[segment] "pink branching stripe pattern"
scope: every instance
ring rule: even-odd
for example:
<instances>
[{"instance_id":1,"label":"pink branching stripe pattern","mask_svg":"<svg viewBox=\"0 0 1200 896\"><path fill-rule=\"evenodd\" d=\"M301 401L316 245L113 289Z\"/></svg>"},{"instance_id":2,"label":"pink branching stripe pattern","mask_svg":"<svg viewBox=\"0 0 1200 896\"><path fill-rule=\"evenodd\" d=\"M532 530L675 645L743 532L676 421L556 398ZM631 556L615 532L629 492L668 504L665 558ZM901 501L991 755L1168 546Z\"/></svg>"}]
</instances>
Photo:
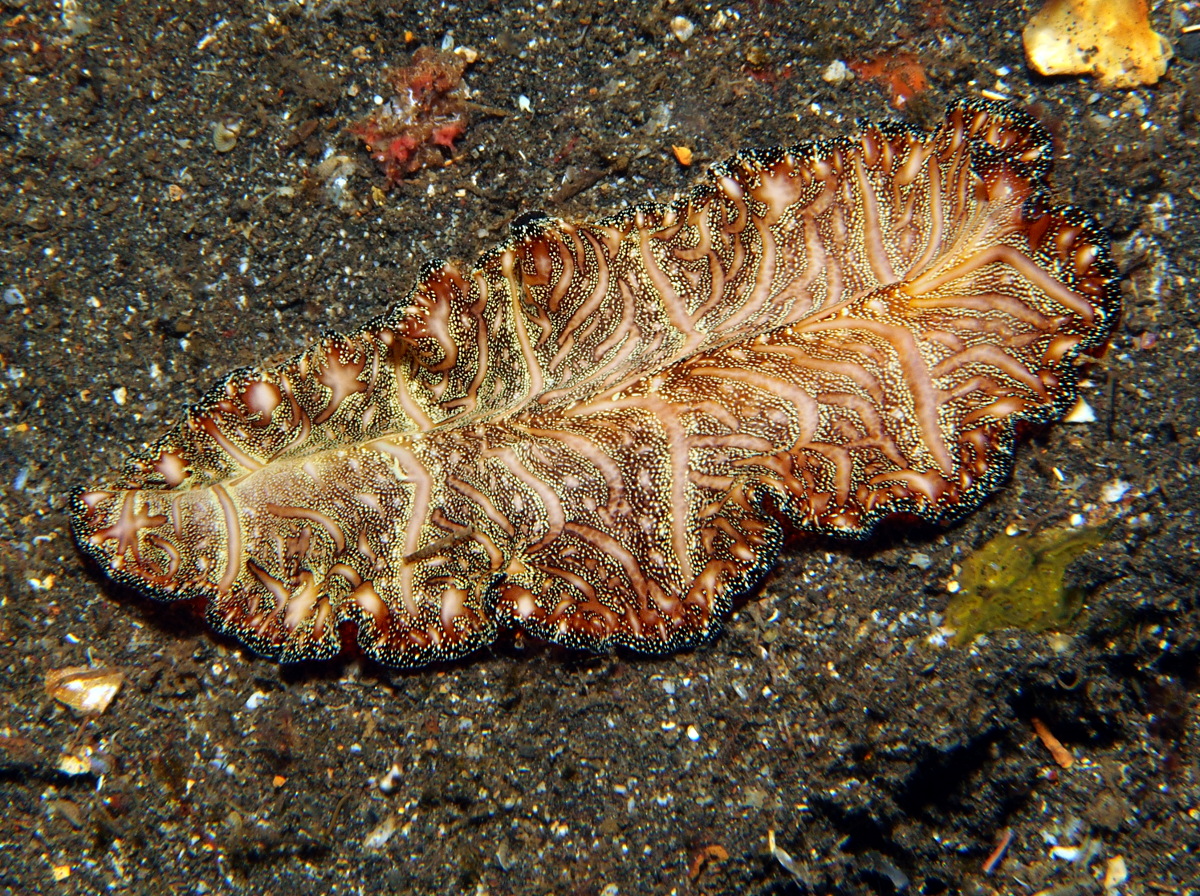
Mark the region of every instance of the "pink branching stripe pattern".
<instances>
[{"instance_id":1,"label":"pink branching stripe pattern","mask_svg":"<svg viewBox=\"0 0 1200 896\"><path fill-rule=\"evenodd\" d=\"M202 599L211 624L282 662L329 658L349 647L390 665L412 666L463 656L512 628L573 647L668 652L713 636L736 598L769 571L789 531L862 537L890 516L945 521L971 510L1008 475L1019 424L1056 420L1073 404L1080 356L1102 350L1117 313L1107 239L1088 215L1047 198L1050 138L1034 120L1010 107L971 101L955 105L932 133L888 123L846 138L735 156L674 204L643 204L590 224L524 215L510 239L470 268L430 262L406 301L353 333L329 337L278 367L237 370L211 390L183 421L109 480L76 492L72 522L79 545L117 580L163 599Z\"/></svg>"}]
</instances>

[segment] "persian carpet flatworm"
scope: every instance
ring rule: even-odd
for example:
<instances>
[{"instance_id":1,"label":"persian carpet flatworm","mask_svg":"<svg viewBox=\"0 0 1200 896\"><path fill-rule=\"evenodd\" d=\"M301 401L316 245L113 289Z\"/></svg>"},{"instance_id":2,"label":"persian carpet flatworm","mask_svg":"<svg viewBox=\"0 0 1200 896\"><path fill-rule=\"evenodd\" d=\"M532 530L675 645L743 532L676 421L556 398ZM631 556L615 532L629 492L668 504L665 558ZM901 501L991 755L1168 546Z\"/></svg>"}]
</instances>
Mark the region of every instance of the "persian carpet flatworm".
<instances>
[{"instance_id":1,"label":"persian carpet flatworm","mask_svg":"<svg viewBox=\"0 0 1200 896\"><path fill-rule=\"evenodd\" d=\"M523 215L508 241L470 268L431 262L406 300L356 331L324 339L282 365L232 372L150 449L133 454L120 474L76 493L72 513L77 542L118 581L162 599L201 598L211 623L268 656L291 661L335 656L348 644L385 663L407 666L462 656L513 627L566 646L663 652L695 644L713 635L736 598L770 568L789 530L863 537L881 520L900 515L944 522L976 506L1010 470L1017 425L1058 419L1072 404L1079 357L1103 347L1117 312L1106 237L1084 212L1051 204L1044 183L1051 156L1050 138L1036 122L1010 107L966 101L929 134L896 123L867 128L857 136L735 156L671 205L643 204L590 224Z\"/></svg>"}]
</instances>

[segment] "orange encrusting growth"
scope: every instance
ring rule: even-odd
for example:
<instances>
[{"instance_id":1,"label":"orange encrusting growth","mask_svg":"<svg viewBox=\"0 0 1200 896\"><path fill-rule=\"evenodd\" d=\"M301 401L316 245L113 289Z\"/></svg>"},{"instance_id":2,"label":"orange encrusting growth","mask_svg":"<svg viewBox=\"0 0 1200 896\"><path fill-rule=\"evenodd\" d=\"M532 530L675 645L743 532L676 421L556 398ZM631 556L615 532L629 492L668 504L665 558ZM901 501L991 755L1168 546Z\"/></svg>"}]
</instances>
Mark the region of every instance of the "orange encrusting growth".
<instances>
[{"instance_id":1,"label":"orange encrusting growth","mask_svg":"<svg viewBox=\"0 0 1200 896\"><path fill-rule=\"evenodd\" d=\"M898 513L943 521L968 511L1001 481L1010 465L1017 422L1053 420L1072 405L1077 358L1103 345L1115 315L1106 240L1086 214L1049 205L1042 185L1051 152L1048 137L1033 120L1007 107L970 102L954 106L933 134L887 124L844 139L734 157L670 207L646 204L588 225L526 215L510 242L485 255L474 270L431 262L407 301L350 335L330 337L278 367L232 373L153 448L133 455L122 474L76 495L73 519L78 543L117 579L163 598L204 597L212 623L264 653L288 661L332 656L342 648L338 630L351 625L366 655L408 667L469 653L511 626L570 646L666 651L697 643L715 633L735 598L771 567L788 529L858 536Z\"/></svg>"},{"instance_id":2,"label":"orange encrusting growth","mask_svg":"<svg viewBox=\"0 0 1200 896\"><path fill-rule=\"evenodd\" d=\"M868 59L852 60L848 67L859 77L869 81L875 81L887 87L889 91L891 105L897 109L904 109L909 102L928 88L928 80L921 60L916 54L905 52L882 54Z\"/></svg>"}]
</instances>

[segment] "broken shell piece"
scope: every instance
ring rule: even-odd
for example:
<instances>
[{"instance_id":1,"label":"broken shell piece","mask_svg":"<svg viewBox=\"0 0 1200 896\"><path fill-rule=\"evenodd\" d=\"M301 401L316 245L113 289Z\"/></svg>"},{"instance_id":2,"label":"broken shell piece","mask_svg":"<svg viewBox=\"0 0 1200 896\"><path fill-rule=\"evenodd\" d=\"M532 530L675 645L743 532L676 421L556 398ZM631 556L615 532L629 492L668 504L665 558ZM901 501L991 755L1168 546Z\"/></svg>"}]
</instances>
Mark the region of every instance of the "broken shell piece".
<instances>
[{"instance_id":1,"label":"broken shell piece","mask_svg":"<svg viewBox=\"0 0 1200 896\"><path fill-rule=\"evenodd\" d=\"M212 139L215 150L219 153L226 153L235 148L240 131L240 124L231 125L225 122L218 121L213 123L212 132Z\"/></svg>"},{"instance_id":2,"label":"broken shell piece","mask_svg":"<svg viewBox=\"0 0 1200 896\"><path fill-rule=\"evenodd\" d=\"M1096 422L1097 418L1094 410L1084 398L1080 397L1077 400L1073 408L1063 420L1064 423L1079 424L1086 424Z\"/></svg>"},{"instance_id":3,"label":"broken shell piece","mask_svg":"<svg viewBox=\"0 0 1200 896\"><path fill-rule=\"evenodd\" d=\"M119 670L107 668L79 667L67 667L46 672L46 690L53 698L85 715L99 715L105 711L123 684L123 675Z\"/></svg>"},{"instance_id":4,"label":"broken shell piece","mask_svg":"<svg viewBox=\"0 0 1200 896\"><path fill-rule=\"evenodd\" d=\"M1148 0L1050 0L1030 19L1022 34L1028 63L1039 73L1046 76L1087 73L1096 76L1104 86L1126 88L1155 83L1162 77L1173 54L1170 42L1150 28Z\"/></svg>"}]
</instances>

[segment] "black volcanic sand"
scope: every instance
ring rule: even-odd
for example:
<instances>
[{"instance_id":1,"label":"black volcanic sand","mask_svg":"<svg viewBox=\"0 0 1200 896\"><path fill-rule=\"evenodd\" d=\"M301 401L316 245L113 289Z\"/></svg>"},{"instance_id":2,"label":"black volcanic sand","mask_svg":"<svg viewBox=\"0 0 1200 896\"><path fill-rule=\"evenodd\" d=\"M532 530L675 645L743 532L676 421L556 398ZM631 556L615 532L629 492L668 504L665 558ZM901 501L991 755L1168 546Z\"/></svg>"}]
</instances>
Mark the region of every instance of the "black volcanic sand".
<instances>
[{"instance_id":1,"label":"black volcanic sand","mask_svg":"<svg viewBox=\"0 0 1200 896\"><path fill-rule=\"evenodd\" d=\"M479 0L415 9L385 2L119 4L4 0L0 282L0 574L0 891L51 893L778 894L1097 893L1123 857L1127 895L1200 891L1200 642L1197 456L1200 421L1197 324L1200 76L1185 58L1155 88L1114 93L1086 79L1039 79L1025 68L1019 36L1029 3L730 2L509 5ZM324 330L355 326L404 294L427 258L471 258L504 238L511 219L533 209L584 219L648 198L669 199L731 151L855 131L855 120L897 117L929 125L948 101L983 91L1005 93L1050 125L1056 138L1055 190L1097 216L1113 233L1125 309L1107 357L1088 372L1085 394L1097 421L1042 430L1025 439L1010 483L981 509L951 529L892 527L867 544L799 543L713 645L666 659L573 655L511 640L457 665L403 673L357 664L282 669L215 637L187 611L119 592L80 560L66 527L68 490L118 465L129 449L153 438L228 369L294 353ZM1000 532L1068 524L1074 515L1115 517L1109 540L1067 570L1086 606L1062 633L998 632L966 649L942 642L937 629L958 563ZM466 76L478 108L452 165L421 170L378 199L384 177L345 128L371 111L383 69L446 37L480 54ZM46 671L91 663L123 669L126 684L108 711L86 724L45 693ZM923 64L931 86L898 113L880 83L821 79L830 62L909 52ZM1031 730L1036 716L1077 756L1062 770ZM62 751L90 752L91 774L60 771ZM1007 830L1012 841L989 875L982 865ZM696 23L685 44L670 31L675 15ZM675 161L672 144L695 150L690 169ZM1158 29L1180 36L1163 11Z\"/></svg>"}]
</instances>

